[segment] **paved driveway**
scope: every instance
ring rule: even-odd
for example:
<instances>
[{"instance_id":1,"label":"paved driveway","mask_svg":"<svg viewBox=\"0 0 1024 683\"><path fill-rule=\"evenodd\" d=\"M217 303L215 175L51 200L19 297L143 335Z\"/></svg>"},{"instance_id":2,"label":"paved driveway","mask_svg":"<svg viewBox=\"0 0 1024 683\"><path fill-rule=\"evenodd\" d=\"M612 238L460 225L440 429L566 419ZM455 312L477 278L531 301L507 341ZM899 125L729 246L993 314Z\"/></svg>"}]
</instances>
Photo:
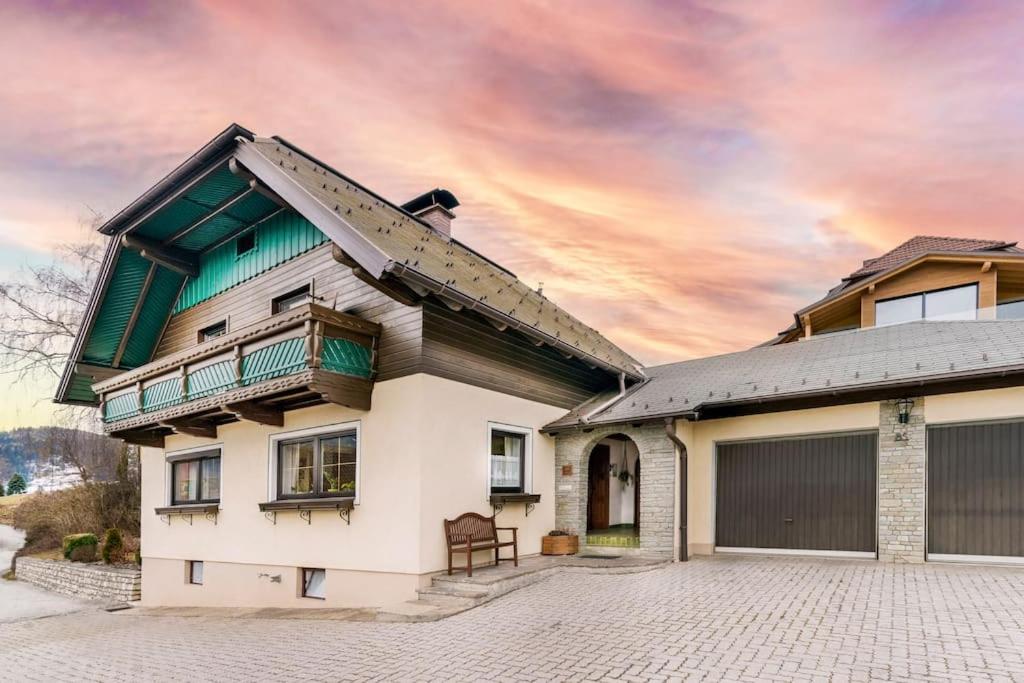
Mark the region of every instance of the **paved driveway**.
<instances>
[{"instance_id":1,"label":"paved driveway","mask_svg":"<svg viewBox=\"0 0 1024 683\"><path fill-rule=\"evenodd\" d=\"M1024 679L1024 569L929 565L910 567L864 562L732 557L700 560L635 575L559 575L452 618L436 623L402 624L138 616L89 612L0 626L0 678L43 680L366 680L499 680L574 679L669 680L688 676L737 680L823 680Z\"/></svg>"}]
</instances>

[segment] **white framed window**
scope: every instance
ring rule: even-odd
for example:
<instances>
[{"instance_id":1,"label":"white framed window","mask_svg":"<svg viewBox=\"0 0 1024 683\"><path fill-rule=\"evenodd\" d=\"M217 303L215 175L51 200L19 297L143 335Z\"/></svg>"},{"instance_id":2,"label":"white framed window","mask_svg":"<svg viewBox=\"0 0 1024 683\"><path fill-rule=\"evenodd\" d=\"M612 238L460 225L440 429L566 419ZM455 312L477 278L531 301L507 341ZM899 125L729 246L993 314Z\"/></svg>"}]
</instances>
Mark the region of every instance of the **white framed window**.
<instances>
[{"instance_id":1,"label":"white framed window","mask_svg":"<svg viewBox=\"0 0 1024 683\"><path fill-rule=\"evenodd\" d=\"M274 434L270 436L268 460L268 500L327 498L352 498L354 504L359 504L361 488L360 484L361 454L360 421L356 421Z\"/></svg>"},{"instance_id":2,"label":"white framed window","mask_svg":"<svg viewBox=\"0 0 1024 683\"><path fill-rule=\"evenodd\" d=\"M221 499L222 481L222 444L213 444L168 452L165 456L165 504L169 506L212 503L219 503Z\"/></svg>"},{"instance_id":3,"label":"white framed window","mask_svg":"<svg viewBox=\"0 0 1024 683\"><path fill-rule=\"evenodd\" d=\"M532 461L533 429L493 422L487 424L487 458L488 466L487 495L510 493L531 493L533 472Z\"/></svg>"}]
</instances>

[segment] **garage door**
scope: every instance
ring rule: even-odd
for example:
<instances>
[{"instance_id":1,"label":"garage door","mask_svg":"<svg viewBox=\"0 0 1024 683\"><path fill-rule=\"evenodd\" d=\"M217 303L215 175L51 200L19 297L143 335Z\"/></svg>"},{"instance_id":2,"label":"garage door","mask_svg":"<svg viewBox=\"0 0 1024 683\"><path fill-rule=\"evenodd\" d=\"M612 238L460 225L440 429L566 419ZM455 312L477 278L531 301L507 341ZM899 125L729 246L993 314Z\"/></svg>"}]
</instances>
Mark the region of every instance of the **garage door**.
<instances>
[{"instance_id":1,"label":"garage door","mask_svg":"<svg viewBox=\"0 0 1024 683\"><path fill-rule=\"evenodd\" d=\"M717 445L716 549L721 552L756 549L787 551L807 551L874 556L876 545L877 433L860 433L817 437L770 440Z\"/></svg>"},{"instance_id":2,"label":"garage door","mask_svg":"<svg viewBox=\"0 0 1024 683\"><path fill-rule=\"evenodd\" d=\"M1006 560L1010 558L1024 558L1024 421L928 427L928 551L930 559Z\"/></svg>"}]
</instances>

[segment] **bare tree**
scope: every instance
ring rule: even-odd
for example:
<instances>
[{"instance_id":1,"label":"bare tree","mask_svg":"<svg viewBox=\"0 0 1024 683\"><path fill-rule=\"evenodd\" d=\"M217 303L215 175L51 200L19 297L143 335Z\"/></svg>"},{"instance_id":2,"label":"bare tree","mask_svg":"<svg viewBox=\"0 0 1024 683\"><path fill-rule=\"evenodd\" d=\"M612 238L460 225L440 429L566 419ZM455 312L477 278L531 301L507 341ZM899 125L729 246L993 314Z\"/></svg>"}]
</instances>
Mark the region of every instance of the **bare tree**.
<instances>
[{"instance_id":1,"label":"bare tree","mask_svg":"<svg viewBox=\"0 0 1024 683\"><path fill-rule=\"evenodd\" d=\"M96 242L65 245L59 248L53 263L39 267L27 267L19 279L0 283L0 311L5 323L0 329L0 371L13 375L17 380L49 376L55 380L59 378L82 318L102 260L102 245Z\"/></svg>"},{"instance_id":2,"label":"bare tree","mask_svg":"<svg viewBox=\"0 0 1024 683\"><path fill-rule=\"evenodd\" d=\"M4 321L0 329L0 374L6 374L14 380L41 379L54 386L60 377L81 324L87 304L103 259L103 245L98 240L64 245L58 248L51 263L38 267L26 267L15 279L0 283L0 316ZM120 442L98 434L98 419L94 408L62 407L54 417L57 425L34 437L35 443L23 444L28 452L38 453L39 462L59 466L72 465L79 473L83 481L108 480L114 477L123 446ZM88 223L94 228L104 220L94 212Z\"/></svg>"}]
</instances>

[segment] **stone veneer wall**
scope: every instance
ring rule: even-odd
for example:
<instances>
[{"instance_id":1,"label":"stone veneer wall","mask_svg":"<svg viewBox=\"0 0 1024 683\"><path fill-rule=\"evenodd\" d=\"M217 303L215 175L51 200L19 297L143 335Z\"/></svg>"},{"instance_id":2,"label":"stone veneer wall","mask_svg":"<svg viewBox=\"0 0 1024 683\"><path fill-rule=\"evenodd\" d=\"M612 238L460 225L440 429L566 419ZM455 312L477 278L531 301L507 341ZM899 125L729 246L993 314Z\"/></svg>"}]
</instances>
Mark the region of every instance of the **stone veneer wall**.
<instances>
[{"instance_id":1,"label":"stone veneer wall","mask_svg":"<svg viewBox=\"0 0 1024 683\"><path fill-rule=\"evenodd\" d=\"M17 580L28 582L45 589L84 599L125 602L138 601L141 597L141 571L137 569L23 557L16 558L15 573Z\"/></svg>"},{"instance_id":2,"label":"stone veneer wall","mask_svg":"<svg viewBox=\"0 0 1024 683\"><path fill-rule=\"evenodd\" d=\"M879 559L884 562L909 563L925 562L926 430L923 398L915 398L909 424L899 424L894 401L880 401L879 429L878 516L878 547Z\"/></svg>"},{"instance_id":3,"label":"stone veneer wall","mask_svg":"<svg viewBox=\"0 0 1024 683\"><path fill-rule=\"evenodd\" d=\"M653 554L671 556L674 548L675 528L676 453L674 445L667 436L662 424L637 427L623 425L599 426L589 431L568 431L556 435L556 470L555 474L556 524L558 528L569 529L581 536L586 535L586 516L589 456L594 446L602 439L613 434L622 434L632 439L638 446L641 467L640 488L640 549ZM563 474L564 466L571 466L572 474Z\"/></svg>"}]
</instances>

